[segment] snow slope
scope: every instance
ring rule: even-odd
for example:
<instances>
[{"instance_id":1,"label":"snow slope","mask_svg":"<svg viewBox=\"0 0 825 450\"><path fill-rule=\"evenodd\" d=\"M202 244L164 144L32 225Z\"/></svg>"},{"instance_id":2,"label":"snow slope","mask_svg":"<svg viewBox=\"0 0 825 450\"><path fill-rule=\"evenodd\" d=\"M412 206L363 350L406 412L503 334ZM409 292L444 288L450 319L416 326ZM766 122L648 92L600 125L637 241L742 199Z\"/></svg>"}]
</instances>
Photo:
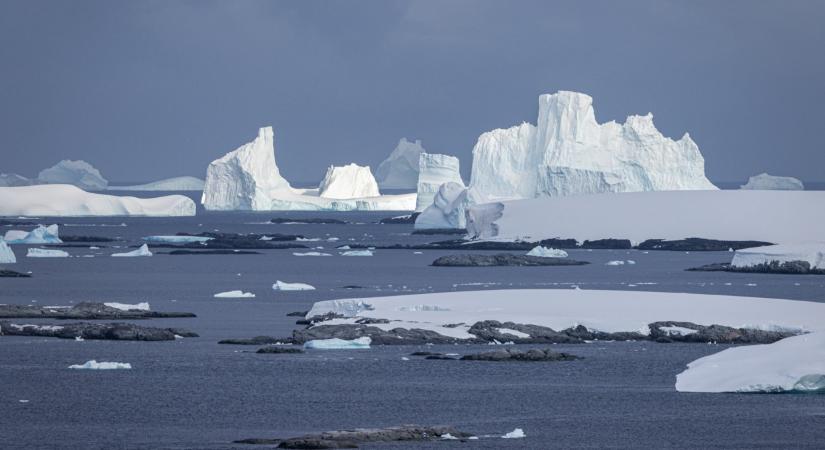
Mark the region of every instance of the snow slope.
<instances>
[{"instance_id":1,"label":"snow slope","mask_svg":"<svg viewBox=\"0 0 825 450\"><path fill-rule=\"evenodd\" d=\"M785 244L759 247L737 250L733 256L732 265L738 267L747 267L770 263L775 260L780 263L794 261L805 261L809 263L811 268L825 269L825 242L811 242L809 243Z\"/></svg>"},{"instance_id":2,"label":"snow slope","mask_svg":"<svg viewBox=\"0 0 825 450\"><path fill-rule=\"evenodd\" d=\"M757 240L775 243L825 240L825 230L822 226L825 221L825 191L773 191L719 190L714 191L678 191L599 194L532 199L470 206L467 213L469 234L478 238L513 241L520 240L536 241L549 238L574 238L580 241L606 238L629 239L635 243L648 239L681 239L691 237L728 240Z\"/></svg>"},{"instance_id":3,"label":"snow slope","mask_svg":"<svg viewBox=\"0 0 825 450\"><path fill-rule=\"evenodd\" d=\"M688 369L677 375L676 389L681 392L802 392L825 392L825 331L786 338L772 344L735 347L696 360L688 364Z\"/></svg>"},{"instance_id":4,"label":"snow slope","mask_svg":"<svg viewBox=\"0 0 825 450\"><path fill-rule=\"evenodd\" d=\"M134 191L202 191L204 186L204 180L190 176L182 176L180 177L175 177L139 185L121 186L108 186L107 190Z\"/></svg>"},{"instance_id":5,"label":"snow slope","mask_svg":"<svg viewBox=\"0 0 825 450\"><path fill-rule=\"evenodd\" d=\"M378 183L381 188L394 189L416 189L418 180L419 160L421 154L425 152L420 140L416 140L414 143L409 141L405 138L401 138L398 144L391 154L379 165L376 171L376 176Z\"/></svg>"},{"instance_id":6,"label":"snow slope","mask_svg":"<svg viewBox=\"0 0 825 450\"><path fill-rule=\"evenodd\" d=\"M461 178L458 158L449 155L422 153L419 160L419 170L417 186L417 196L416 211L422 211L429 206L433 204L434 199L441 185L452 182L464 186L463 180Z\"/></svg>"},{"instance_id":7,"label":"snow slope","mask_svg":"<svg viewBox=\"0 0 825 450\"><path fill-rule=\"evenodd\" d=\"M196 210L195 203L187 197L180 195L175 195L151 198L140 198L89 193L70 185L37 185L33 186L0 188L0 216L194 216Z\"/></svg>"},{"instance_id":8,"label":"snow slope","mask_svg":"<svg viewBox=\"0 0 825 450\"><path fill-rule=\"evenodd\" d=\"M370 170L369 166L359 166L353 163L345 166L330 166L327 171L325 176L319 186L319 197L337 199L347 199L369 197L376 197L380 195L378 185Z\"/></svg>"},{"instance_id":9,"label":"snow slope","mask_svg":"<svg viewBox=\"0 0 825 450\"><path fill-rule=\"evenodd\" d=\"M669 190L696 190L717 189L705 176L703 158L697 146L687 133L678 142L664 136L654 127L652 114L641 116L629 116L624 124L611 122L600 124L596 121L591 96L574 92L561 91L540 96L537 126L526 123L506 129L498 129L482 134L473 150L473 163L469 198L477 203L501 200L607 192L625 192Z\"/></svg>"},{"instance_id":10,"label":"snow slope","mask_svg":"<svg viewBox=\"0 0 825 450\"><path fill-rule=\"evenodd\" d=\"M795 178L791 177L773 176L763 172L762 174L751 176L745 185L740 186L741 189L752 190L804 190L804 186L802 182Z\"/></svg>"},{"instance_id":11,"label":"snow slope","mask_svg":"<svg viewBox=\"0 0 825 450\"><path fill-rule=\"evenodd\" d=\"M84 161L80 160L63 160L51 167L41 171L38 176L38 181L47 184L71 184L85 190L103 190L107 188L108 182L95 167Z\"/></svg>"}]
</instances>

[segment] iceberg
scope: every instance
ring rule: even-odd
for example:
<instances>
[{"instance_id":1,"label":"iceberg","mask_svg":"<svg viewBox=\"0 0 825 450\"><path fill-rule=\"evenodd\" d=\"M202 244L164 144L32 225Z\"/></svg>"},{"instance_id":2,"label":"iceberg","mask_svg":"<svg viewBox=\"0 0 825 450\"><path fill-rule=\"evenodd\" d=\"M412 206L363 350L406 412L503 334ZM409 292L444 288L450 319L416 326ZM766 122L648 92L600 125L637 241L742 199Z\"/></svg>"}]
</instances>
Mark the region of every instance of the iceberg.
<instances>
[{"instance_id":1,"label":"iceberg","mask_svg":"<svg viewBox=\"0 0 825 450\"><path fill-rule=\"evenodd\" d=\"M30 232L19 230L10 230L5 233L4 240L9 244L51 244L62 243L62 241L59 237L59 231L57 223L47 226L40 225Z\"/></svg>"},{"instance_id":2,"label":"iceberg","mask_svg":"<svg viewBox=\"0 0 825 450\"><path fill-rule=\"evenodd\" d=\"M181 235L156 235L154 236L148 236L141 238L145 241L151 243L177 244L196 243L202 243L213 239L212 237Z\"/></svg>"},{"instance_id":3,"label":"iceberg","mask_svg":"<svg viewBox=\"0 0 825 450\"><path fill-rule=\"evenodd\" d=\"M5 187L26 186L30 185L35 184L35 180L31 180L27 178L17 174L9 173L0 173L0 187Z\"/></svg>"},{"instance_id":4,"label":"iceberg","mask_svg":"<svg viewBox=\"0 0 825 450\"><path fill-rule=\"evenodd\" d=\"M19 187L0 187L0 216L164 216L194 216L196 211L195 203L188 197L181 195L174 195L151 198L140 198L89 193L75 186L51 184Z\"/></svg>"},{"instance_id":5,"label":"iceberg","mask_svg":"<svg viewBox=\"0 0 825 450\"><path fill-rule=\"evenodd\" d=\"M125 311L139 310L144 311L150 311L150 304L147 302L143 302L135 304L128 304L113 302L108 302L103 305L113 308Z\"/></svg>"},{"instance_id":6,"label":"iceberg","mask_svg":"<svg viewBox=\"0 0 825 450\"><path fill-rule=\"evenodd\" d=\"M108 183L107 179L103 178L99 171L87 162L80 160L63 160L51 167L41 171L38 176L38 182L45 184L68 184L76 186L84 190L106 190Z\"/></svg>"},{"instance_id":7,"label":"iceberg","mask_svg":"<svg viewBox=\"0 0 825 450\"><path fill-rule=\"evenodd\" d=\"M278 280L272 285L272 289L278 291L294 291L315 290L315 287L311 285L303 283L289 283Z\"/></svg>"},{"instance_id":8,"label":"iceberg","mask_svg":"<svg viewBox=\"0 0 825 450\"><path fill-rule=\"evenodd\" d=\"M409 141L405 138L401 138L397 146L385 160L380 163L376 171L376 176L380 188L389 189L416 189L419 176L419 165L420 155L425 152L420 140L416 140L414 143Z\"/></svg>"},{"instance_id":9,"label":"iceberg","mask_svg":"<svg viewBox=\"0 0 825 450\"><path fill-rule=\"evenodd\" d=\"M467 195L467 189L461 184L453 182L441 184L431 204L426 208L416 218L414 226L415 229L462 229L466 227L466 209L469 203Z\"/></svg>"},{"instance_id":10,"label":"iceberg","mask_svg":"<svg viewBox=\"0 0 825 450\"><path fill-rule=\"evenodd\" d=\"M682 392L706 392L710 393L733 392L757 392L766 393L789 392L825 392L825 332L817 332L783 339L772 344L744 346L727 349L691 362L686 370L677 375L676 390Z\"/></svg>"},{"instance_id":11,"label":"iceberg","mask_svg":"<svg viewBox=\"0 0 825 450\"><path fill-rule=\"evenodd\" d=\"M108 186L107 190L130 191L202 191L204 186L204 180L196 177L188 176L180 176L161 180L144 184L124 186Z\"/></svg>"},{"instance_id":12,"label":"iceberg","mask_svg":"<svg viewBox=\"0 0 825 450\"><path fill-rule=\"evenodd\" d=\"M636 243L649 239L677 240L692 237L723 240L752 240L775 243L789 243L809 241L824 241L821 224L825 223L825 191L776 191L718 190L713 191L682 191L599 194L542 198L492 203L469 206L466 213L468 234L473 238L506 241L522 240L531 242L553 238L574 238L581 242L606 238L628 239Z\"/></svg>"},{"instance_id":13,"label":"iceberg","mask_svg":"<svg viewBox=\"0 0 825 450\"><path fill-rule=\"evenodd\" d=\"M526 436L522 429L520 428L516 428L512 431L507 433L500 437L507 439L510 439L525 438Z\"/></svg>"},{"instance_id":14,"label":"iceberg","mask_svg":"<svg viewBox=\"0 0 825 450\"><path fill-rule=\"evenodd\" d=\"M652 114L641 116L629 116L624 124L613 122L600 124L596 121L591 96L575 92L561 91L540 96L537 125L525 123L506 129L499 129L481 134L473 150L473 162L469 196L474 203L551 196L619 192L677 190L712 190L717 188L704 175L704 160L697 146L687 133L678 142L664 136L654 127Z\"/></svg>"},{"instance_id":15,"label":"iceberg","mask_svg":"<svg viewBox=\"0 0 825 450\"><path fill-rule=\"evenodd\" d=\"M125 369L132 369L131 363L109 362L98 362L94 360L90 360L85 363L78 365L71 365L67 368L72 369L79 369L102 370Z\"/></svg>"},{"instance_id":16,"label":"iceberg","mask_svg":"<svg viewBox=\"0 0 825 450\"><path fill-rule=\"evenodd\" d=\"M434 199L440 187L446 183L455 183L465 187L460 175L458 158L448 155L421 153L419 161L419 172L417 186L417 196L416 211L422 211L429 206L433 204Z\"/></svg>"},{"instance_id":17,"label":"iceberg","mask_svg":"<svg viewBox=\"0 0 825 450\"><path fill-rule=\"evenodd\" d=\"M229 291L217 293L212 296L215 298L254 298L256 295L250 292L244 292L240 290L232 290L234 291Z\"/></svg>"},{"instance_id":18,"label":"iceberg","mask_svg":"<svg viewBox=\"0 0 825 450\"><path fill-rule=\"evenodd\" d=\"M69 257L70 255L65 251L61 250L57 250L36 248L29 248L26 256L29 257L43 258L64 257Z\"/></svg>"},{"instance_id":19,"label":"iceberg","mask_svg":"<svg viewBox=\"0 0 825 450\"><path fill-rule=\"evenodd\" d=\"M15 255L13 251L1 236L0 239L0 264L9 264L16 263L16 259Z\"/></svg>"},{"instance_id":20,"label":"iceberg","mask_svg":"<svg viewBox=\"0 0 825 450\"><path fill-rule=\"evenodd\" d=\"M253 142L246 144L211 163L208 169L202 197L202 202L207 210L245 210L262 211L285 210L327 211L381 210L394 211L413 211L415 204L416 194L386 195L341 199L322 197L320 189L294 189L281 175L275 162L274 143L274 134L271 127L260 128L258 136ZM342 177L342 184L332 183L330 194L335 193L336 187L347 183L346 177ZM358 186L356 191L363 191L363 186Z\"/></svg>"},{"instance_id":21,"label":"iceberg","mask_svg":"<svg viewBox=\"0 0 825 450\"><path fill-rule=\"evenodd\" d=\"M541 246L536 246L527 253L526 254L527 256L544 257L548 257L561 258L568 257L568 253L566 251L559 249L549 248Z\"/></svg>"},{"instance_id":22,"label":"iceberg","mask_svg":"<svg viewBox=\"0 0 825 450\"><path fill-rule=\"evenodd\" d=\"M335 199L346 199L370 197L378 197L380 194L378 185L370 170L369 166L359 166L353 163L345 166L330 166L327 171L326 174L319 187L319 193L320 197Z\"/></svg>"},{"instance_id":23,"label":"iceberg","mask_svg":"<svg viewBox=\"0 0 825 450\"><path fill-rule=\"evenodd\" d=\"M755 176L751 176L745 185L740 186L740 189L751 190L804 190L804 186L802 182L795 178L791 177L773 176L766 173L763 173Z\"/></svg>"},{"instance_id":24,"label":"iceberg","mask_svg":"<svg viewBox=\"0 0 825 450\"><path fill-rule=\"evenodd\" d=\"M132 257L153 256L149 249L147 244L143 244L137 249L132 251L119 253L114 253L110 255L113 257Z\"/></svg>"},{"instance_id":25,"label":"iceberg","mask_svg":"<svg viewBox=\"0 0 825 450\"><path fill-rule=\"evenodd\" d=\"M371 250L367 249L365 250L350 250L340 253L341 256L373 256L373 252Z\"/></svg>"},{"instance_id":26,"label":"iceberg","mask_svg":"<svg viewBox=\"0 0 825 450\"><path fill-rule=\"evenodd\" d=\"M295 256L332 256L331 254L327 253L320 252L314 251L310 251L312 252L302 252L304 253L298 252L291 253Z\"/></svg>"},{"instance_id":27,"label":"iceberg","mask_svg":"<svg viewBox=\"0 0 825 450\"><path fill-rule=\"evenodd\" d=\"M797 261L803 261L808 263L811 269L825 269L825 242L811 242L809 243L785 244L759 247L737 250L734 254L732 262L732 266L737 267L751 267L765 264L769 264L773 262L782 263Z\"/></svg>"},{"instance_id":28,"label":"iceberg","mask_svg":"<svg viewBox=\"0 0 825 450\"><path fill-rule=\"evenodd\" d=\"M351 340L347 340L335 338L329 339L310 340L304 343L304 349L370 349L371 338L367 337L362 337Z\"/></svg>"}]
</instances>

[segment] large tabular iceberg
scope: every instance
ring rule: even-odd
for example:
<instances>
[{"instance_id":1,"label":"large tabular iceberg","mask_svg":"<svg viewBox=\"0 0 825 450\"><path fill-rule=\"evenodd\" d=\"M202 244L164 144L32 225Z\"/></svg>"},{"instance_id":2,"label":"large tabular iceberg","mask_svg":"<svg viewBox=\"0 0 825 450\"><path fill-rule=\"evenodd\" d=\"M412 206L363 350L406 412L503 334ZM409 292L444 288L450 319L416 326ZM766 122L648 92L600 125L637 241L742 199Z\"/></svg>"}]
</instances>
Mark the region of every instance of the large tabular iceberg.
<instances>
[{"instance_id":1,"label":"large tabular iceberg","mask_svg":"<svg viewBox=\"0 0 825 450\"><path fill-rule=\"evenodd\" d=\"M420 140L416 140L414 143L402 138L394 150L378 167L376 171L376 177L381 188L390 189L416 189L418 181L419 169L419 159L421 154L425 152Z\"/></svg>"},{"instance_id":2,"label":"large tabular iceberg","mask_svg":"<svg viewBox=\"0 0 825 450\"><path fill-rule=\"evenodd\" d=\"M469 197L477 203L499 200L607 192L624 192L666 190L690 190L717 189L704 175L704 160L697 146L686 133L678 142L664 136L654 127L652 115L628 117L624 125L613 122L600 124L596 121L591 96L575 92L561 91L540 96L537 126L525 123L508 129L498 129L482 134L473 150L473 163Z\"/></svg>"},{"instance_id":3,"label":"large tabular iceberg","mask_svg":"<svg viewBox=\"0 0 825 450\"><path fill-rule=\"evenodd\" d=\"M85 190L103 190L107 188L108 182L95 167L84 161L80 160L63 160L51 167L43 170L38 174L38 181L47 184L71 184Z\"/></svg>"},{"instance_id":4,"label":"large tabular iceberg","mask_svg":"<svg viewBox=\"0 0 825 450\"><path fill-rule=\"evenodd\" d=\"M467 189L461 184L453 182L441 184L430 206L425 209L417 217L414 225L415 229L462 229L466 227L465 210L468 204Z\"/></svg>"},{"instance_id":5,"label":"large tabular iceberg","mask_svg":"<svg viewBox=\"0 0 825 450\"><path fill-rule=\"evenodd\" d=\"M294 189L280 174L274 157L274 134L271 127L260 128L258 136L253 142L246 144L211 163L208 169L202 199L203 206L210 210L256 210L260 211L281 210L349 211L356 210L391 210L412 211L415 206L415 194L374 196L342 199L322 197L319 189Z\"/></svg>"},{"instance_id":6,"label":"large tabular iceberg","mask_svg":"<svg viewBox=\"0 0 825 450\"><path fill-rule=\"evenodd\" d=\"M795 178L791 177L773 176L766 173L763 173L758 175L750 177L747 184L741 186L740 189L753 190L804 190L804 186L802 182Z\"/></svg>"},{"instance_id":7,"label":"large tabular iceberg","mask_svg":"<svg viewBox=\"0 0 825 450\"><path fill-rule=\"evenodd\" d=\"M376 197L380 195L379 188L377 183L370 170L369 166L361 166L353 164L342 166L330 166L328 169L324 178L319 186L319 194L321 197L334 199L346 199L370 197Z\"/></svg>"},{"instance_id":8,"label":"large tabular iceberg","mask_svg":"<svg viewBox=\"0 0 825 450\"><path fill-rule=\"evenodd\" d=\"M770 264L774 262L781 264L788 262L801 261L806 262L810 265L810 269L825 269L825 242L813 242L809 243L785 244L759 247L737 250L735 253L731 264L736 267L751 267Z\"/></svg>"},{"instance_id":9,"label":"large tabular iceberg","mask_svg":"<svg viewBox=\"0 0 825 450\"><path fill-rule=\"evenodd\" d=\"M174 195L151 198L140 198L89 193L70 185L37 185L33 186L0 188L0 216L194 216L196 211L195 203L189 198L181 195Z\"/></svg>"},{"instance_id":10,"label":"large tabular iceberg","mask_svg":"<svg viewBox=\"0 0 825 450\"><path fill-rule=\"evenodd\" d=\"M204 186L204 180L190 176L181 176L157 181L139 185L121 186L108 186L107 190L136 191L202 191Z\"/></svg>"},{"instance_id":11,"label":"large tabular iceberg","mask_svg":"<svg viewBox=\"0 0 825 450\"><path fill-rule=\"evenodd\" d=\"M16 263L16 258L14 253L2 237L0 237L0 264L9 264Z\"/></svg>"},{"instance_id":12,"label":"large tabular iceberg","mask_svg":"<svg viewBox=\"0 0 825 450\"><path fill-rule=\"evenodd\" d=\"M698 359L688 364L688 369L677 375L676 389L681 392L709 392L713 393L728 392L825 392L825 331L786 338L771 344L746 346L727 349L715 354Z\"/></svg>"},{"instance_id":13,"label":"large tabular iceberg","mask_svg":"<svg viewBox=\"0 0 825 450\"><path fill-rule=\"evenodd\" d=\"M419 160L419 173L417 187L417 196L416 211L422 211L433 203L434 198L440 187L445 183L455 183L464 186L463 180L461 178L458 158L449 155L422 153Z\"/></svg>"}]
</instances>

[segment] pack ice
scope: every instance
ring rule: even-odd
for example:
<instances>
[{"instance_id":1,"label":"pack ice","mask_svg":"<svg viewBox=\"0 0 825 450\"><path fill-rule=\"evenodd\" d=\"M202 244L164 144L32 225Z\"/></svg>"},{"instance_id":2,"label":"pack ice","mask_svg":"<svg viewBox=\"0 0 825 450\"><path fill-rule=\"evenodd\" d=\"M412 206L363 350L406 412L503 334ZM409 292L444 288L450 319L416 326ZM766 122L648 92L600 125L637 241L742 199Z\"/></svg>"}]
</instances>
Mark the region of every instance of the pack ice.
<instances>
[{"instance_id":1,"label":"pack ice","mask_svg":"<svg viewBox=\"0 0 825 450\"><path fill-rule=\"evenodd\" d=\"M108 182L100 173L97 169L90 164L82 160L63 160L51 167L41 171L38 176L38 181L45 184L70 184L78 187L84 190L103 190L107 188Z\"/></svg>"},{"instance_id":2,"label":"pack ice","mask_svg":"<svg viewBox=\"0 0 825 450\"><path fill-rule=\"evenodd\" d=\"M740 189L755 190L804 190L804 186L802 182L795 178L791 177L773 176L763 172L762 174L751 176L746 184L741 186Z\"/></svg>"},{"instance_id":3,"label":"pack ice","mask_svg":"<svg viewBox=\"0 0 825 450\"><path fill-rule=\"evenodd\" d=\"M401 138L397 146L385 160L380 163L376 171L376 177L380 188L391 189L416 189L419 175L419 166L420 154L426 153L419 139L412 143L405 138Z\"/></svg>"}]
</instances>

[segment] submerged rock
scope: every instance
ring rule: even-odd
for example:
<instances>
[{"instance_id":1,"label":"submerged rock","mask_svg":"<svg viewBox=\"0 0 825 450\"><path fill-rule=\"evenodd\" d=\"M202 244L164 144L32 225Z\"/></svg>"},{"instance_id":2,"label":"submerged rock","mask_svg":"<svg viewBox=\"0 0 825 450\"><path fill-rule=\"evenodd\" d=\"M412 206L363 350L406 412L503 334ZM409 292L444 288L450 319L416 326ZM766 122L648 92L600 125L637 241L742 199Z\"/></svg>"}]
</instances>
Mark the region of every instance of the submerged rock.
<instances>
[{"instance_id":1,"label":"submerged rock","mask_svg":"<svg viewBox=\"0 0 825 450\"><path fill-rule=\"evenodd\" d=\"M461 255L449 255L438 258L432 264L433 266L452 267L477 267L500 266L561 266L582 265L589 264L588 262L578 261L566 258L542 257L522 255L506 254L486 255L465 254Z\"/></svg>"},{"instance_id":2,"label":"submerged rock","mask_svg":"<svg viewBox=\"0 0 825 450\"><path fill-rule=\"evenodd\" d=\"M21 273L13 270L5 269L0 269L0 278L8 278L27 277L31 277L31 275L27 273Z\"/></svg>"},{"instance_id":3,"label":"submerged rock","mask_svg":"<svg viewBox=\"0 0 825 450\"><path fill-rule=\"evenodd\" d=\"M2 321L0 325L0 335L9 336L25 336L54 337L64 339L71 339L80 338L88 340L118 340L141 341L162 341L173 340L179 337L199 337L196 333L183 329L146 327L128 323L89 323L81 322L62 325L44 324L18 324Z\"/></svg>"},{"instance_id":4,"label":"submerged rock","mask_svg":"<svg viewBox=\"0 0 825 450\"><path fill-rule=\"evenodd\" d=\"M556 352L550 349L532 349L525 351L510 348L506 349L499 349L491 351L465 355L460 358L461 360L474 361L568 361L573 361L581 358L572 354L560 352Z\"/></svg>"},{"instance_id":5,"label":"submerged rock","mask_svg":"<svg viewBox=\"0 0 825 450\"><path fill-rule=\"evenodd\" d=\"M82 302L70 307L45 307L30 305L0 305L0 318L8 319L29 318L86 320L112 320L162 318L185 318L196 317L194 313L182 312L169 312L153 311L146 309L131 309L127 310L109 306L103 303L91 302Z\"/></svg>"},{"instance_id":6,"label":"submerged rock","mask_svg":"<svg viewBox=\"0 0 825 450\"><path fill-rule=\"evenodd\" d=\"M286 347L275 345L270 345L265 347L259 348L255 353L264 354L295 354L304 353L303 349L292 347Z\"/></svg>"},{"instance_id":7,"label":"submerged rock","mask_svg":"<svg viewBox=\"0 0 825 450\"><path fill-rule=\"evenodd\" d=\"M418 442L439 440L446 435L460 439L471 437L471 435L449 426L433 426L404 425L395 427L379 428L359 428L348 430L340 430L306 435L298 437L285 439L264 439L258 438L238 440L233 443L268 445L278 445L278 448L291 449L319 449L358 448L359 444L387 442Z\"/></svg>"}]
</instances>

